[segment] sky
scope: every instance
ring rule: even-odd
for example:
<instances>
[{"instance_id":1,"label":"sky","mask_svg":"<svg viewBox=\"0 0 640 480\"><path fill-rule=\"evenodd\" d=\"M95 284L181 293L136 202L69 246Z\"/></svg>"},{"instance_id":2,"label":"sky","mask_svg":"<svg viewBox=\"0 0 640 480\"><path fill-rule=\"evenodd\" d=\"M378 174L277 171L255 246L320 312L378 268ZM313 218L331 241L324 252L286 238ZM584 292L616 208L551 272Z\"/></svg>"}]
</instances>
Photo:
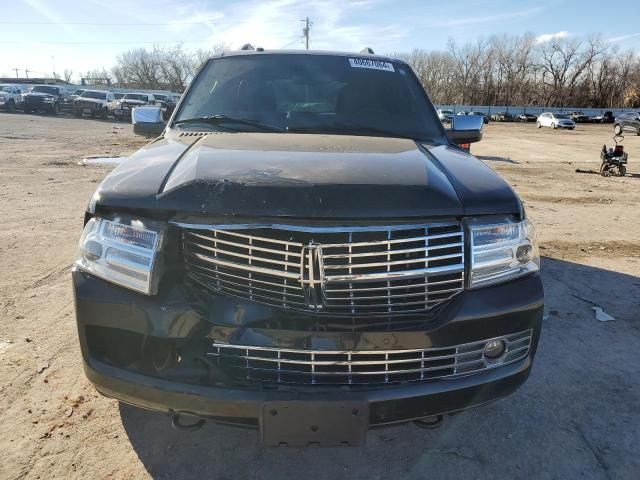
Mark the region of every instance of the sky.
<instances>
[{"instance_id":1,"label":"sky","mask_svg":"<svg viewBox=\"0 0 640 480\"><path fill-rule=\"evenodd\" d=\"M222 43L238 48L246 42L269 49L303 49L302 19L309 17L312 23L310 48L358 52L367 45L378 53L409 51L416 47L431 50L445 49L449 38L461 43L496 34L520 34L532 31L541 43L556 38L598 34L623 50L633 48L640 52L640 8L636 3L611 11L609 2L594 0L540 0L534 1L478 0L244 0L238 1L200 0L0 0L0 76L16 76L15 68L22 77L28 68L31 77L61 73L66 69L73 70L74 78L91 69L111 68L120 52L134 48L182 44L187 49L206 48Z\"/></svg>"}]
</instances>

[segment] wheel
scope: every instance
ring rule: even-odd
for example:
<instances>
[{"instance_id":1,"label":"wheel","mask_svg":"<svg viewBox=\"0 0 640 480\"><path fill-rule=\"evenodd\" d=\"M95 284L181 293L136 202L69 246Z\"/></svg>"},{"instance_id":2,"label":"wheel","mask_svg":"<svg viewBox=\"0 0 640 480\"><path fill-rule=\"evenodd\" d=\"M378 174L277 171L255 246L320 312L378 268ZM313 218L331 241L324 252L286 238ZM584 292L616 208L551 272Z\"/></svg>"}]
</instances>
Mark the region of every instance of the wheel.
<instances>
[{"instance_id":1,"label":"wheel","mask_svg":"<svg viewBox=\"0 0 640 480\"><path fill-rule=\"evenodd\" d=\"M81 110L77 109L74 109L73 111L73 115L77 117L81 117L82 115L82 114Z\"/></svg>"},{"instance_id":2,"label":"wheel","mask_svg":"<svg viewBox=\"0 0 640 480\"><path fill-rule=\"evenodd\" d=\"M574 130L575 127L570 127L569 130Z\"/></svg>"},{"instance_id":3,"label":"wheel","mask_svg":"<svg viewBox=\"0 0 640 480\"><path fill-rule=\"evenodd\" d=\"M618 169L619 171L619 175L621 176L625 176L626 174L626 166L622 165L620 165Z\"/></svg>"},{"instance_id":4,"label":"wheel","mask_svg":"<svg viewBox=\"0 0 640 480\"><path fill-rule=\"evenodd\" d=\"M539 130L542 126L541 124L538 120L538 122L536 122L536 126Z\"/></svg>"},{"instance_id":5,"label":"wheel","mask_svg":"<svg viewBox=\"0 0 640 480\"><path fill-rule=\"evenodd\" d=\"M556 124L554 123L552 123L551 126L552 129L556 129Z\"/></svg>"},{"instance_id":6,"label":"wheel","mask_svg":"<svg viewBox=\"0 0 640 480\"><path fill-rule=\"evenodd\" d=\"M60 106L58 103L54 103L54 104L52 107L51 113L55 115L58 115L60 112Z\"/></svg>"},{"instance_id":7,"label":"wheel","mask_svg":"<svg viewBox=\"0 0 640 480\"><path fill-rule=\"evenodd\" d=\"M616 135L621 135L623 130L620 124L615 124L614 129L614 134Z\"/></svg>"},{"instance_id":8,"label":"wheel","mask_svg":"<svg viewBox=\"0 0 640 480\"><path fill-rule=\"evenodd\" d=\"M12 101L11 101L7 103L7 112L12 113L15 111L15 103Z\"/></svg>"},{"instance_id":9,"label":"wheel","mask_svg":"<svg viewBox=\"0 0 640 480\"><path fill-rule=\"evenodd\" d=\"M101 116L102 119L107 119L108 117L108 110L106 107L102 109Z\"/></svg>"}]
</instances>

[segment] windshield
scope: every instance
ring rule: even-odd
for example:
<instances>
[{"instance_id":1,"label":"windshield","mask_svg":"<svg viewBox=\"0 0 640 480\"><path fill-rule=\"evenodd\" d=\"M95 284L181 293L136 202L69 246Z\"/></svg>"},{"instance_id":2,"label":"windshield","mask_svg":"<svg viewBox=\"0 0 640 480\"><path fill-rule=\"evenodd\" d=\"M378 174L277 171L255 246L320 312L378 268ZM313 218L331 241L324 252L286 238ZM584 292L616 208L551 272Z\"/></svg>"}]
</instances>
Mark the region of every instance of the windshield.
<instances>
[{"instance_id":1,"label":"windshield","mask_svg":"<svg viewBox=\"0 0 640 480\"><path fill-rule=\"evenodd\" d=\"M58 90L56 87L46 86L36 86L30 91L40 93L46 93L54 95L58 95Z\"/></svg>"},{"instance_id":2,"label":"windshield","mask_svg":"<svg viewBox=\"0 0 640 480\"><path fill-rule=\"evenodd\" d=\"M88 98L102 100L106 99L106 92L94 91L85 91L81 96L84 98Z\"/></svg>"},{"instance_id":3,"label":"windshield","mask_svg":"<svg viewBox=\"0 0 640 480\"><path fill-rule=\"evenodd\" d=\"M73 92L73 95L77 95L78 96L83 94L84 92L84 90L82 90L78 89Z\"/></svg>"},{"instance_id":4,"label":"windshield","mask_svg":"<svg viewBox=\"0 0 640 480\"><path fill-rule=\"evenodd\" d=\"M176 117L178 122L201 117L220 115L262 123L282 130L326 133L371 134L425 139L442 138L442 127L421 86L406 64L364 58L332 55L271 54L234 56L210 60L194 81Z\"/></svg>"},{"instance_id":5,"label":"windshield","mask_svg":"<svg viewBox=\"0 0 640 480\"><path fill-rule=\"evenodd\" d=\"M126 94L123 98L123 99L128 100L135 100L139 101L148 102L148 97L147 95L137 94Z\"/></svg>"},{"instance_id":6,"label":"windshield","mask_svg":"<svg viewBox=\"0 0 640 480\"><path fill-rule=\"evenodd\" d=\"M165 101L167 100L167 96L166 95L154 94L155 99L163 101Z\"/></svg>"},{"instance_id":7,"label":"windshield","mask_svg":"<svg viewBox=\"0 0 640 480\"><path fill-rule=\"evenodd\" d=\"M13 87L7 86L0 86L0 91L9 92L11 92L11 88Z\"/></svg>"},{"instance_id":8,"label":"windshield","mask_svg":"<svg viewBox=\"0 0 640 480\"><path fill-rule=\"evenodd\" d=\"M453 111L449 110L441 110L442 115L443 114L452 115L453 113Z\"/></svg>"},{"instance_id":9,"label":"windshield","mask_svg":"<svg viewBox=\"0 0 640 480\"><path fill-rule=\"evenodd\" d=\"M555 118L560 119L568 119L569 117L567 115L561 114L554 114Z\"/></svg>"}]
</instances>

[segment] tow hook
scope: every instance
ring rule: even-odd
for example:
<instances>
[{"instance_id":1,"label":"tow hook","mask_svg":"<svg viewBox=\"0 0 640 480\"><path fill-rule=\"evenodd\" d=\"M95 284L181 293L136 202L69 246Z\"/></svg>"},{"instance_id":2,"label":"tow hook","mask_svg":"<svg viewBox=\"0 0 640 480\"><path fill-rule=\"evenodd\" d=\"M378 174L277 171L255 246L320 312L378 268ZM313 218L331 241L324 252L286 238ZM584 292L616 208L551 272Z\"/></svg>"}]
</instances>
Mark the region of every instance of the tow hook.
<instances>
[{"instance_id":1,"label":"tow hook","mask_svg":"<svg viewBox=\"0 0 640 480\"><path fill-rule=\"evenodd\" d=\"M444 420L444 416L440 414L441 415L428 416L414 421L415 425L421 428L428 429L434 429L438 428L443 424Z\"/></svg>"},{"instance_id":2,"label":"tow hook","mask_svg":"<svg viewBox=\"0 0 640 480\"><path fill-rule=\"evenodd\" d=\"M182 432L187 431L193 432L201 429L206 422L206 420L200 418L195 422L190 424L186 424L181 421L181 418L184 418L185 416L194 417L191 415L187 415L175 413L171 417L171 425L174 430Z\"/></svg>"}]
</instances>

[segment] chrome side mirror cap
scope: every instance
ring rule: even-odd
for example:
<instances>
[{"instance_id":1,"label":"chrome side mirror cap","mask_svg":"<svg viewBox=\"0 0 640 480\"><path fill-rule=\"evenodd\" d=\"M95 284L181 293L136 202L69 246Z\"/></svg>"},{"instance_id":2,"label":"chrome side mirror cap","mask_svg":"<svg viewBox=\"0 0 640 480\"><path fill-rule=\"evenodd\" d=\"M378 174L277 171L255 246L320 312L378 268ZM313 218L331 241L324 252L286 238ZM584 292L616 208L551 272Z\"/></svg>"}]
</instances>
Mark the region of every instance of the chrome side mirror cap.
<instances>
[{"instance_id":1,"label":"chrome side mirror cap","mask_svg":"<svg viewBox=\"0 0 640 480\"><path fill-rule=\"evenodd\" d=\"M447 136L451 142L459 145L462 144L468 144L478 142L482 139L484 120L483 116L479 115L454 115L451 119L451 128L446 130Z\"/></svg>"},{"instance_id":2,"label":"chrome side mirror cap","mask_svg":"<svg viewBox=\"0 0 640 480\"><path fill-rule=\"evenodd\" d=\"M148 137L155 137L161 135L167 125L162 120L162 112L160 107L152 106L144 106L133 108L131 116L134 132L136 134Z\"/></svg>"}]
</instances>

